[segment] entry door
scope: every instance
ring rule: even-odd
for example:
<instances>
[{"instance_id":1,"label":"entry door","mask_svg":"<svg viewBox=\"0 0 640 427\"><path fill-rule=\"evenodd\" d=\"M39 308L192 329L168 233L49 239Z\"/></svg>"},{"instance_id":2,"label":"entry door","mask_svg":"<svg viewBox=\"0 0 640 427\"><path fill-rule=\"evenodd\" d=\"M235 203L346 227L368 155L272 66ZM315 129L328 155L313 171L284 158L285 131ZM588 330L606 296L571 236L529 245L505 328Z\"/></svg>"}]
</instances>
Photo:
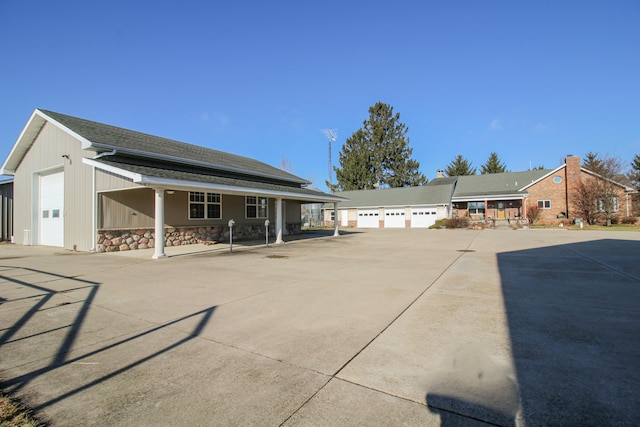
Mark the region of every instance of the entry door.
<instances>
[{"instance_id":1,"label":"entry door","mask_svg":"<svg viewBox=\"0 0 640 427\"><path fill-rule=\"evenodd\" d=\"M40 199L39 226L40 234L39 243L42 245L64 247L64 172L54 174L41 176L40 179Z\"/></svg>"},{"instance_id":2,"label":"entry door","mask_svg":"<svg viewBox=\"0 0 640 427\"><path fill-rule=\"evenodd\" d=\"M340 210L340 221L341 219L340 225L344 227L346 227L349 225L348 220L348 210L344 209L346 210Z\"/></svg>"},{"instance_id":3,"label":"entry door","mask_svg":"<svg viewBox=\"0 0 640 427\"><path fill-rule=\"evenodd\" d=\"M497 204L497 218L502 219L506 218L505 217L505 203L502 201L498 201Z\"/></svg>"}]
</instances>

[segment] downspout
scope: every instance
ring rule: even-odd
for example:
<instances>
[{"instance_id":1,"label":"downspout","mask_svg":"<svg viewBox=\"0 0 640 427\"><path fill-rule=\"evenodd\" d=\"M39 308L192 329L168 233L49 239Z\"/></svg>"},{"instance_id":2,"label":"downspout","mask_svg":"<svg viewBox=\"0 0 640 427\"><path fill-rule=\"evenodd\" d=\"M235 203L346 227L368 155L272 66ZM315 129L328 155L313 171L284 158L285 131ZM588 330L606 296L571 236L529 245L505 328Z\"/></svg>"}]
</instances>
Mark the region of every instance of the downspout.
<instances>
[{"instance_id":1,"label":"downspout","mask_svg":"<svg viewBox=\"0 0 640 427\"><path fill-rule=\"evenodd\" d=\"M96 252L97 220L96 216L97 214L97 205L96 182L96 169L94 165L92 168L92 247L89 252Z\"/></svg>"},{"instance_id":2,"label":"downspout","mask_svg":"<svg viewBox=\"0 0 640 427\"><path fill-rule=\"evenodd\" d=\"M104 152L100 153L93 157L93 159L97 159L102 157L105 156L111 156L116 155L117 151L116 149L115 149L110 152Z\"/></svg>"}]
</instances>

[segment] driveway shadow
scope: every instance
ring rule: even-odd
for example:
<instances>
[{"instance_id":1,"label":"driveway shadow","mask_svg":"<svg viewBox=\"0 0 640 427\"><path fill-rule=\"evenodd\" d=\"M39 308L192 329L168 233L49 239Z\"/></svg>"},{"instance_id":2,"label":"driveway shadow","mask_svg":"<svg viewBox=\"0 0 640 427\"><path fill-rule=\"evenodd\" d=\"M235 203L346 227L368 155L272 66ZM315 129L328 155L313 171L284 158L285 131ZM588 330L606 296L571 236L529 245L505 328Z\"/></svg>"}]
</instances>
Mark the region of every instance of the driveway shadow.
<instances>
[{"instance_id":1,"label":"driveway shadow","mask_svg":"<svg viewBox=\"0 0 640 427\"><path fill-rule=\"evenodd\" d=\"M491 382L476 380L478 387L473 388L473 381L463 380L472 387L461 388L456 377L434 388L425 398L431 412L440 414L442 425L459 425L459 416L495 425L566 426L638 425L640 421L640 337L640 241L607 239L500 253L497 257L516 378L511 386L508 381ZM519 397L517 412L503 406L505 395L508 399L514 394L505 392L511 387ZM471 364L479 375L483 370L481 362L474 360Z\"/></svg>"},{"instance_id":2,"label":"driveway shadow","mask_svg":"<svg viewBox=\"0 0 640 427\"><path fill-rule=\"evenodd\" d=\"M55 370L74 364L79 364L95 355L117 348L154 334L164 329L193 318L201 317L193 330L183 338L165 345L95 378L87 378L83 383L74 385L69 389L44 402L31 402L31 409L37 412L52 405L133 369L198 337L213 315L216 306L204 309L113 342L111 339L107 344L73 357L69 355L91 308L100 287L99 283L31 268L8 266L0 266L0 281L9 282L28 291L26 296L15 298L0 298L0 308L9 309L12 303L22 304L13 310L25 310L11 325L6 325L0 332L0 351L5 346L18 343L37 349L41 344L39 340L44 335L66 330L49 363L39 368L14 377L3 377L0 383L0 388L12 395L16 395L34 380ZM43 319L36 319L36 315L46 307L57 294L84 290L88 293L83 300L63 305L74 304L76 312L72 322L62 327L50 328ZM31 331L35 328L38 332L31 332L27 335L16 338L27 325L31 326ZM23 278L39 277L38 283L30 283ZM79 286L68 286L69 282ZM1 273L11 271L11 275ZM61 286L65 289L53 289ZM61 285L61 281L65 281L65 285ZM5 366L5 375L8 370Z\"/></svg>"}]
</instances>

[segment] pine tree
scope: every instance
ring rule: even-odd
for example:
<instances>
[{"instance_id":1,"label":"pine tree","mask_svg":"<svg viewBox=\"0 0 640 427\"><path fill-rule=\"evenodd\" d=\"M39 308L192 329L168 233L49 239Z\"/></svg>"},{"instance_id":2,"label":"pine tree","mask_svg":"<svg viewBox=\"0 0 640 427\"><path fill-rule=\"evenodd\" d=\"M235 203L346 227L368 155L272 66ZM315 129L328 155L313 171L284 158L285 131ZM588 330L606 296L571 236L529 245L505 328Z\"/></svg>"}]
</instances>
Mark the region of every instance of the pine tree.
<instances>
[{"instance_id":1,"label":"pine tree","mask_svg":"<svg viewBox=\"0 0 640 427\"><path fill-rule=\"evenodd\" d=\"M585 156L583 163L583 167L591 171L599 174L603 174L603 166L604 168L603 162L600 158L600 156L598 153L594 153L590 151Z\"/></svg>"},{"instance_id":2,"label":"pine tree","mask_svg":"<svg viewBox=\"0 0 640 427\"><path fill-rule=\"evenodd\" d=\"M454 160L446 167L445 172L447 176L457 176L476 175L476 168L472 167L472 163L467 160L459 153Z\"/></svg>"},{"instance_id":3,"label":"pine tree","mask_svg":"<svg viewBox=\"0 0 640 427\"><path fill-rule=\"evenodd\" d=\"M399 113L393 114L393 109L390 105L379 102L369 108L370 117L363 122L363 127L352 134L343 146L339 155L340 168L335 168L337 183L333 190L349 190L372 189L378 187L400 187L413 186L425 184L427 180L423 174L419 172L419 163L411 158L412 150L409 146L409 139L406 135L409 128L401 122Z\"/></svg>"},{"instance_id":4,"label":"pine tree","mask_svg":"<svg viewBox=\"0 0 640 427\"><path fill-rule=\"evenodd\" d=\"M499 160L497 153L492 152L489 157L486 163L481 166L481 174L502 173L506 171L506 165Z\"/></svg>"}]
</instances>

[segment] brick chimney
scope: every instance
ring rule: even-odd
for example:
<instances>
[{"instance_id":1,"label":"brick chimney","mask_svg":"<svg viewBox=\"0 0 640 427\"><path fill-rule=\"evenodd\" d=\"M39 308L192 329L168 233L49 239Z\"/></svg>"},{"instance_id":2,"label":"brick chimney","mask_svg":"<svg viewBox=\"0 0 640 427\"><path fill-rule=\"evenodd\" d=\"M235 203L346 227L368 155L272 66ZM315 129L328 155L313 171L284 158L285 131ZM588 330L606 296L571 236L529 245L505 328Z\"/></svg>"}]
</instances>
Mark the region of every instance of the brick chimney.
<instances>
[{"instance_id":1,"label":"brick chimney","mask_svg":"<svg viewBox=\"0 0 640 427\"><path fill-rule=\"evenodd\" d=\"M574 202L577 196L577 187L581 180L581 175L580 156L568 155L565 159L565 172L566 194L566 207L567 217L572 218L576 216L573 212Z\"/></svg>"}]
</instances>

